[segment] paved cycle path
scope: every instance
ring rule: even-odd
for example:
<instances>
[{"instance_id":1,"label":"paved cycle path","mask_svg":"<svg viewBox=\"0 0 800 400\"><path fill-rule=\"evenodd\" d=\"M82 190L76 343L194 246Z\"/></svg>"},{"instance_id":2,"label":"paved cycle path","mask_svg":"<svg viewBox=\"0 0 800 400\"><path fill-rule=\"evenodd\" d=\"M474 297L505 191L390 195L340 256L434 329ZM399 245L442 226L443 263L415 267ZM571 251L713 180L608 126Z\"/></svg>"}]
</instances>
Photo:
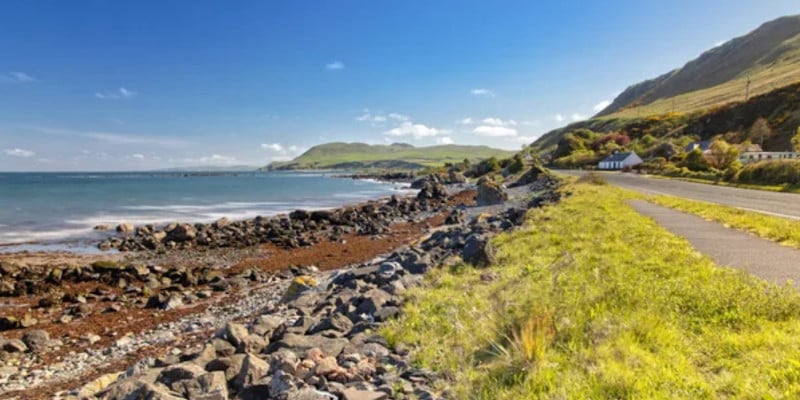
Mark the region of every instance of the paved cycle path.
<instances>
[{"instance_id":1,"label":"paved cycle path","mask_svg":"<svg viewBox=\"0 0 800 400\"><path fill-rule=\"evenodd\" d=\"M686 213L640 200L633 200L628 203L638 212L653 219L666 229L674 234L684 237L700 252L710 257L719 265L739 268L765 280L782 285L791 280L795 288L800 289L800 250L780 245L745 232L725 227L719 223L708 221L698 216Z\"/></svg>"}]
</instances>

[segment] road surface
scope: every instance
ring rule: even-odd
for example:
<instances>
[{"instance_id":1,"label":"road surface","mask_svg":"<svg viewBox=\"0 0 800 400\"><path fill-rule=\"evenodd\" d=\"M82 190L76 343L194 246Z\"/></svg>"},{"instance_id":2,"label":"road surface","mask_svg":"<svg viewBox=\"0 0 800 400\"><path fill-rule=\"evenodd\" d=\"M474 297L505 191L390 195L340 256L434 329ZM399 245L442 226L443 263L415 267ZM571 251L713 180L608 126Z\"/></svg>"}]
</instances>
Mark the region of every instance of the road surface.
<instances>
[{"instance_id":1,"label":"road surface","mask_svg":"<svg viewBox=\"0 0 800 400\"><path fill-rule=\"evenodd\" d=\"M603 176L609 183L646 194L668 195L726 205L750 211L755 211L776 216L800 220L800 194L796 194L744 189L668 179L652 178L632 173L608 172L596 172ZM560 170L555 172L573 176L581 176L589 171L570 171Z\"/></svg>"}]
</instances>

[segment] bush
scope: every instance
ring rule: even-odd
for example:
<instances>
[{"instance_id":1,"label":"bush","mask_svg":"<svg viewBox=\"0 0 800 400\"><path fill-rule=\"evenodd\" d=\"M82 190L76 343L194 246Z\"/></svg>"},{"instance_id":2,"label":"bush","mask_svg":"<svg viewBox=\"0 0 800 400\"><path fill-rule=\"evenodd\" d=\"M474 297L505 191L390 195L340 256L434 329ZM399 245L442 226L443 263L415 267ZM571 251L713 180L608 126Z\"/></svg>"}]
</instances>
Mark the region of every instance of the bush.
<instances>
[{"instance_id":1,"label":"bush","mask_svg":"<svg viewBox=\"0 0 800 400\"><path fill-rule=\"evenodd\" d=\"M779 185L786 184L800 184L800 160L774 160L772 161L764 161L747 165L738 173L737 178L738 182L747 183Z\"/></svg>"},{"instance_id":2,"label":"bush","mask_svg":"<svg viewBox=\"0 0 800 400\"><path fill-rule=\"evenodd\" d=\"M690 170L700 172L709 170L711 168L708 162L700 149L696 148L688 153L684 161L682 165Z\"/></svg>"},{"instance_id":3,"label":"bush","mask_svg":"<svg viewBox=\"0 0 800 400\"><path fill-rule=\"evenodd\" d=\"M508 172L512 174L516 174L520 172L524 169L525 165L522 156L518 152L513 158L511 162L507 167Z\"/></svg>"}]
</instances>

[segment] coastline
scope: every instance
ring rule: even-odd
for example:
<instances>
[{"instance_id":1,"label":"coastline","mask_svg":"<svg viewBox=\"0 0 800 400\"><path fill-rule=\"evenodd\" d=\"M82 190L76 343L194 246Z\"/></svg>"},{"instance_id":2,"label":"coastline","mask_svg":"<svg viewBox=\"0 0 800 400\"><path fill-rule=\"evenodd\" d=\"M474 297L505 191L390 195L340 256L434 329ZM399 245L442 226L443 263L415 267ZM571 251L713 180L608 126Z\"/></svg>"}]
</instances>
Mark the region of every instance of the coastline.
<instances>
[{"instance_id":1,"label":"coastline","mask_svg":"<svg viewBox=\"0 0 800 400\"><path fill-rule=\"evenodd\" d=\"M223 218L236 222L258 217L269 218L283 215L300 208L310 210L331 210L386 198L392 195L411 196L407 186L408 182L398 181L378 181L364 178L358 180L368 184L381 183L385 185L368 185L354 194L345 191L335 192L329 197L320 197L318 201L305 197L296 202L284 199L274 200L268 196L259 200L220 199L218 203L195 202L178 199L173 204L159 205L141 205L105 208L93 208L94 211L77 216L69 215L59 216L29 225L0 225L4 230L0 235L0 254L19 252L56 252L97 253L96 243L114 236L114 228L120 225L149 225L160 229L172 223L189 224L207 224ZM271 173L257 171L237 172L212 172L208 173L190 172L165 172L159 171L138 173L119 172L109 173L89 173L80 176L87 179L111 181L120 177L133 177L149 179L154 176L161 178L190 177L197 178L243 176L267 176ZM303 177L309 176L329 180L344 180L343 176L331 174L344 171L296 171ZM57 173L36 173L35 175L55 176ZM283 179L293 173L276 173ZM28 173L16 175L33 175ZM397 185L391 187L385 184Z\"/></svg>"},{"instance_id":2,"label":"coastline","mask_svg":"<svg viewBox=\"0 0 800 400\"><path fill-rule=\"evenodd\" d=\"M58 341L58 345L15 364L32 370L69 357L69 353L77 350L94 354L113 345L122 337L141 336L158 327L201 314L209 309L236 302L244 288L286 281L293 266L316 265L320 271L334 270L369 261L408 245L431 229L442 225L450 209L458 205L474 204L474 190L447 195L443 189L435 198L428 196L391 196L325 211L334 213L375 208L391 203L402 209L404 205L421 204L421 207L407 207L409 211L380 220L382 226L376 231L353 229L339 233L336 238L325 238L305 246L288 246L284 243L260 243L247 246L182 248L148 251L105 253L95 255L65 252L24 252L0 254L0 295L0 341L19 340L30 331L43 331ZM3 371L0 371L0 388L20 398L37 398L51 395L57 386L65 389L98 373L98 369L88 374L84 369L81 375L66 379L62 386L49 384L32 391L18 392L14 386L3 385ZM22 281L34 283L22 289L9 290L9 284ZM291 220L288 215L279 215L271 220ZM122 356L118 354L112 365L117 366ZM357 225L370 224L368 220L361 219ZM21 387L36 386L35 382L28 382ZM461 190L452 186L451 193Z\"/></svg>"},{"instance_id":3,"label":"coastline","mask_svg":"<svg viewBox=\"0 0 800 400\"><path fill-rule=\"evenodd\" d=\"M94 387L92 381L112 372L128 369L130 374L159 365L173 365L191 354L226 323L244 322L258 314L291 315L294 306L286 307L286 297L299 282L322 282L361 268L372 271L387 260L395 260L414 276L447 261L449 255L459 255L467 242L487 243L487 235L512 228L522 222L525 208L541 206L541 202L531 202L528 193L552 193L555 184L547 180L541 184L508 189L511 198L489 206L476 206L477 193L472 187L457 185L444 186L436 179L424 181L417 197L400 200L392 198L364 203L361 208L352 206L344 209L365 212L376 209L405 209L407 205L417 204L412 213L397 215L380 231L351 230L334 239L324 235L324 240L304 246L287 246L283 243L265 243L241 247L198 247L118 253L115 259L95 259L86 255L69 266L43 259L15 271L0 257L3 276L13 276L29 283L19 296L2 297L0 325L7 324L0 341L21 343L34 332L41 332L52 341L46 348L4 355L8 368L0 370L0 398L34 399L69 393L76 394L75 388ZM304 212L282 220L311 221ZM399 307L388 307L386 312L399 312ZM314 233L320 227L304 226ZM361 224L369 224L369 220L355 219ZM9 321L17 325L8 330Z\"/></svg>"}]
</instances>

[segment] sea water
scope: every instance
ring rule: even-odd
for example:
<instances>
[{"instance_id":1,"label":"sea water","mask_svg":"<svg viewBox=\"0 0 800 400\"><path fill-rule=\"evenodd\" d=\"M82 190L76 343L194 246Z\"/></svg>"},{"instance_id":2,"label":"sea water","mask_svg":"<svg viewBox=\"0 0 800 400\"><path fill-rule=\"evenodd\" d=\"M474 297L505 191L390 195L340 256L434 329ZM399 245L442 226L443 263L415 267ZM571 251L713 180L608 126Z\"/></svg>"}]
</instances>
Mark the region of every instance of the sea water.
<instances>
[{"instance_id":1,"label":"sea water","mask_svg":"<svg viewBox=\"0 0 800 400\"><path fill-rule=\"evenodd\" d=\"M93 227L104 224L113 227L121 223L142 224L164 224L172 222L209 222L224 217L232 220L274 215L298 209L321 209L332 208L390 195L405 188L397 184L335 177L342 172L227 172L223 173L143 172L116 173L0 173L0 252L16 251L81 248L112 233L94 231Z\"/></svg>"}]
</instances>

